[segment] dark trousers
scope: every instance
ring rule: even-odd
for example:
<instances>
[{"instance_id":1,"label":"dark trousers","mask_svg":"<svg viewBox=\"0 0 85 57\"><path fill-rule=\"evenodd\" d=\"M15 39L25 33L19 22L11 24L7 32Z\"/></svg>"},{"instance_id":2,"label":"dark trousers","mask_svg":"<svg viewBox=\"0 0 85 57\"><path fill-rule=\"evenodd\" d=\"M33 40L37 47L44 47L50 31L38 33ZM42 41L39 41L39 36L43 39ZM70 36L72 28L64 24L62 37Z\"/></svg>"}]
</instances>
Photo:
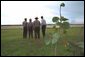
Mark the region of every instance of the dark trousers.
<instances>
[{"instance_id":1,"label":"dark trousers","mask_svg":"<svg viewBox=\"0 0 85 57\"><path fill-rule=\"evenodd\" d=\"M46 26L47 25L42 25L42 32L43 38L45 36Z\"/></svg>"},{"instance_id":2,"label":"dark trousers","mask_svg":"<svg viewBox=\"0 0 85 57\"><path fill-rule=\"evenodd\" d=\"M30 37L33 38L33 29L29 29L29 39Z\"/></svg>"},{"instance_id":3,"label":"dark trousers","mask_svg":"<svg viewBox=\"0 0 85 57\"><path fill-rule=\"evenodd\" d=\"M39 40L40 36L40 27L35 27L34 31L35 33L35 38L38 38Z\"/></svg>"},{"instance_id":4,"label":"dark trousers","mask_svg":"<svg viewBox=\"0 0 85 57\"><path fill-rule=\"evenodd\" d=\"M27 27L23 27L23 38L27 38Z\"/></svg>"}]
</instances>

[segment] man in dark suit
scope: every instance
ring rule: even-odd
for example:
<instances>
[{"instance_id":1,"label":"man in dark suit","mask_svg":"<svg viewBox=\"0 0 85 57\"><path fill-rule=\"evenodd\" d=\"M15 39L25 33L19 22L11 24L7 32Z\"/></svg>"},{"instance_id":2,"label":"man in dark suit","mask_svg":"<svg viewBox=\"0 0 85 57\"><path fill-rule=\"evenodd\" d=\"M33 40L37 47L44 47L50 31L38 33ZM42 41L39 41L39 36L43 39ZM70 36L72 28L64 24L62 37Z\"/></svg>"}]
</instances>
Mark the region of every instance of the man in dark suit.
<instances>
[{"instance_id":1,"label":"man in dark suit","mask_svg":"<svg viewBox=\"0 0 85 57\"><path fill-rule=\"evenodd\" d=\"M27 18L25 18L23 24L23 38L27 38Z\"/></svg>"},{"instance_id":2,"label":"man in dark suit","mask_svg":"<svg viewBox=\"0 0 85 57\"><path fill-rule=\"evenodd\" d=\"M29 37L30 39L30 37L33 38L33 26L32 19L29 19L28 27Z\"/></svg>"},{"instance_id":3,"label":"man in dark suit","mask_svg":"<svg viewBox=\"0 0 85 57\"><path fill-rule=\"evenodd\" d=\"M39 22L38 17L36 17L34 22L33 25L35 34L35 38L38 38L39 40L40 36L40 20Z\"/></svg>"}]
</instances>

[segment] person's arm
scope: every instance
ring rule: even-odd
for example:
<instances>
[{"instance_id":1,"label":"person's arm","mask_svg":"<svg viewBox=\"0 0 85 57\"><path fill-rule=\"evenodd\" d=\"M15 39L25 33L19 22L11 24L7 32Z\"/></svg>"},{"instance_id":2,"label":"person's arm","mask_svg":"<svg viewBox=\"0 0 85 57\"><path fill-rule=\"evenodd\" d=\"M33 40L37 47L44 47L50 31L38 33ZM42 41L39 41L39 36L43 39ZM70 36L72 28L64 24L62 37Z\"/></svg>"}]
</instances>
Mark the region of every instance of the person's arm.
<instances>
[{"instance_id":1,"label":"person's arm","mask_svg":"<svg viewBox=\"0 0 85 57\"><path fill-rule=\"evenodd\" d=\"M29 27L29 23L27 23L27 30Z\"/></svg>"},{"instance_id":2,"label":"person's arm","mask_svg":"<svg viewBox=\"0 0 85 57\"><path fill-rule=\"evenodd\" d=\"M38 21L39 23L40 26L40 21Z\"/></svg>"},{"instance_id":3,"label":"person's arm","mask_svg":"<svg viewBox=\"0 0 85 57\"><path fill-rule=\"evenodd\" d=\"M25 22L22 22L22 26L24 23Z\"/></svg>"},{"instance_id":4,"label":"person's arm","mask_svg":"<svg viewBox=\"0 0 85 57\"><path fill-rule=\"evenodd\" d=\"M46 24L46 19L45 21L45 26Z\"/></svg>"},{"instance_id":5,"label":"person's arm","mask_svg":"<svg viewBox=\"0 0 85 57\"><path fill-rule=\"evenodd\" d=\"M39 23L40 29L42 25L39 20Z\"/></svg>"},{"instance_id":6,"label":"person's arm","mask_svg":"<svg viewBox=\"0 0 85 57\"><path fill-rule=\"evenodd\" d=\"M42 21L41 19L41 27L42 25L43 19Z\"/></svg>"},{"instance_id":7,"label":"person's arm","mask_svg":"<svg viewBox=\"0 0 85 57\"><path fill-rule=\"evenodd\" d=\"M35 26L35 20L33 23L33 30Z\"/></svg>"},{"instance_id":8,"label":"person's arm","mask_svg":"<svg viewBox=\"0 0 85 57\"><path fill-rule=\"evenodd\" d=\"M33 26L33 21L32 24L32 31L34 29Z\"/></svg>"},{"instance_id":9,"label":"person's arm","mask_svg":"<svg viewBox=\"0 0 85 57\"><path fill-rule=\"evenodd\" d=\"M22 24L23 28L24 26L24 21Z\"/></svg>"}]
</instances>

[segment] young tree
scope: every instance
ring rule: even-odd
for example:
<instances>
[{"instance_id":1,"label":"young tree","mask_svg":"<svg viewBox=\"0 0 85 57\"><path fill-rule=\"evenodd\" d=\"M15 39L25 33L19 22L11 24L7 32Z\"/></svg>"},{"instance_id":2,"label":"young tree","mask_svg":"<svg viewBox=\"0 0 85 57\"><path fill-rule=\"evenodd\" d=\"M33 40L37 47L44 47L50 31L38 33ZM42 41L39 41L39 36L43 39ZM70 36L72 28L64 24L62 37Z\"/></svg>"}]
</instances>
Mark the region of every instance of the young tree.
<instances>
[{"instance_id":1,"label":"young tree","mask_svg":"<svg viewBox=\"0 0 85 57\"><path fill-rule=\"evenodd\" d=\"M69 22L67 22L68 19L63 17L62 15L60 19L57 17L53 17L52 21L56 23L56 25L58 25L60 30L61 29L62 29L64 34L65 32L66 34L66 30L70 27Z\"/></svg>"}]
</instances>

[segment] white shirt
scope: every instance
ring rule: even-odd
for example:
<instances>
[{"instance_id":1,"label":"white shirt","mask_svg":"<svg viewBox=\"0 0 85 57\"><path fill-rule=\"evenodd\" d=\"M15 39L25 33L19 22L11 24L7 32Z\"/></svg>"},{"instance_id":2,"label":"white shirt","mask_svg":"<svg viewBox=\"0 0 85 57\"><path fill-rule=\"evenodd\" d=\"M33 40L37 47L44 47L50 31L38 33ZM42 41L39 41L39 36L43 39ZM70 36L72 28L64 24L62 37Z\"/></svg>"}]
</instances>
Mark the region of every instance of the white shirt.
<instances>
[{"instance_id":1,"label":"white shirt","mask_svg":"<svg viewBox=\"0 0 85 57\"><path fill-rule=\"evenodd\" d=\"M41 25L46 25L46 22L43 18L41 21Z\"/></svg>"}]
</instances>

